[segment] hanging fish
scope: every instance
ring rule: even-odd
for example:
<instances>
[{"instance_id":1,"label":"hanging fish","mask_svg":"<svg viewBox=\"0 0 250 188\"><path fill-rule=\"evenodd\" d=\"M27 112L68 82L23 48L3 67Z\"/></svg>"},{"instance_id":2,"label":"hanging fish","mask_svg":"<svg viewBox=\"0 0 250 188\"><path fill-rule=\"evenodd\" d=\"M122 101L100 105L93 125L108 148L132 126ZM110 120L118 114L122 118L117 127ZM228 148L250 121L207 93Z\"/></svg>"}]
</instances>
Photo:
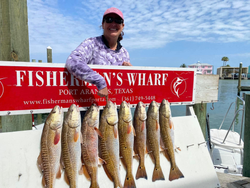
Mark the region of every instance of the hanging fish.
<instances>
[{"instance_id":1,"label":"hanging fish","mask_svg":"<svg viewBox=\"0 0 250 188\"><path fill-rule=\"evenodd\" d=\"M61 131L63 120L63 113L61 108L57 105L52 109L45 122L41 138L41 151L37 161L39 167L43 174L42 183L44 187L49 188L53 188L55 183L55 179L61 177L60 156L61 158Z\"/></svg>"},{"instance_id":2,"label":"hanging fish","mask_svg":"<svg viewBox=\"0 0 250 188\"><path fill-rule=\"evenodd\" d=\"M84 165L85 166L89 177L90 177L91 183L90 188L99 188L98 179L97 180L98 168L98 158L99 160L98 153L98 135L102 137L102 136L99 130L98 131L99 125L99 109L97 105L93 103L89 109L87 110L83 119L82 127L81 129L83 141L81 146L82 150L82 158Z\"/></svg>"},{"instance_id":3,"label":"hanging fish","mask_svg":"<svg viewBox=\"0 0 250 188\"><path fill-rule=\"evenodd\" d=\"M132 173L133 157L133 149L135 132L134 128L132 124L132 119L131 110L129 104L124 101L123 101L120 106L119 113L118 130L119 134L119 138L120 152L121 160L124 166L126 171L126 175L124 184L124 188L134 188L136 187L134 178Z\"/></svg>"},{"instance_id":4,"label":"hanging fish","mask_svg":"<svg viewBox=\"0 0 250 188\"><path fill-rule=\"evenodd\" d=\"M65 168L65 174L64 172L66 183L71 186L69 187L72 188L77 188L78 186L78 178L79 174L82 174L81 163L81 131L80 133L81 125L81 121L79 107L74 104L72 104L68 110L65 117L63 124L62 133L62 164Z\"/></svg>"},{"instance_id":5,"label":"hanging fish","mask_svg":"<svg viewBox=\"0 0 250 188\"><path fill-rule=\"evenodd\" d=\"M164 151L165 155L170 162L171 166L170 170L169 179L170 181L184 177L182 173L176 164L175 157L174 149L174 145L173 143L174 139L173 124L171 120L171 114L170 105L168 101L164 99L163 99L161 103L159 111L160 129L161 137L164 149Z\"/></svg>"},{"instance_id":6,"label":"hanging fish","mask_svg":"<svg viewBox=\"0 0 250 188\"><path fill-rule=\"evenodd\" d=\"M105 161L103 165L105 171L110 180L114 182L114 188L118 187L122 188L120 177L119 162L120 164L119 151L119 141L117 125L118 123L118 117L116 104L115 104L110 101L108 101L102 113L100 123L100 130L102 137L100 140L100 157Z\"/></svg>"},{"instance_id":7,"label":"hanging fish","mask_svg":"<svg viewBox=\"0 0 250 188\"><path fill-rule=\"evenodd\" d=\"M165 178L160 165L160 135L159 116L159 109L158 104L154 101L152 101L148 109L147 114L146 126L147 132L147 148L150 156L155 165L153 173L152 180L153 182L157 180L165 180Z\"/></svg>"},{"instance_id":8,"label":"hanging fish","mask_svg":"<svg viewBox=\"0 0 250 188\"><path fill-rule=\"evenodd\" d=\"M136 155L138 155L139 160L139 164L136 175L136 179L143 178L147 179L147 175L145 165L146 144L146 118L147 118L145 105L141 102L139 102L136 107L134 114L133 125L135 129L135 133L136 135L134 138L134 150Z\"/></svg>"}]
</instances>

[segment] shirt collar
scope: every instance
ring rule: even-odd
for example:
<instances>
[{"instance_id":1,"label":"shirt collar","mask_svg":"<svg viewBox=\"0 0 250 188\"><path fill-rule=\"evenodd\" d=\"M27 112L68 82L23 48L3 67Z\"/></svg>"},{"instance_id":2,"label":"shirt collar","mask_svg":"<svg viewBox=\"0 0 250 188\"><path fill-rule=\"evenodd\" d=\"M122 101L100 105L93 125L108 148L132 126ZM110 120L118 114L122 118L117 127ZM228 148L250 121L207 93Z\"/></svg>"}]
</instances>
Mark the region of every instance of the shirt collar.
<instances>
[{"instance_id":1,"label":"shirt collar","mask_svg":"<svg viewBox=\"0 0 250 188\"><path fill-rule=\"evenodd\" d=\"M102 40L105 45L109 48L110 48L108 44L108 42L105 37L106 36L102 35ZM117 46L115 51L117 51L121 49L122 47L122 46L118 40L117 42Z\"/></svg>"}]
</instances>

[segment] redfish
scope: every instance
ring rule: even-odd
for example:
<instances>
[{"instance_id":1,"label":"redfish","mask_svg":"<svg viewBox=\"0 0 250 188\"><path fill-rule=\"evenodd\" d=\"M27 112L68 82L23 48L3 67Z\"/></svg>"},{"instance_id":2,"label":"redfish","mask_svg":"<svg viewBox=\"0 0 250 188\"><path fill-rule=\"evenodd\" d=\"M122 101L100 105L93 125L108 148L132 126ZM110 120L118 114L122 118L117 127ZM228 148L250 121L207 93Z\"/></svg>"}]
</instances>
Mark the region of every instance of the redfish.
<instances>
[{"instance_id":1,"label":"redfish","mask_svg":"<svg viewBox=\"0 0 250 188\"><path fill-rule=\"evenodd\" d=\"M61 156L61 131L63 120L63 113L61 108L57 105L52 109L45 122L41 138L41 151L37 161L39 167L43 174L42 183L44 187L49 188L53 188L55 183L55 178L60 178L61 176L60 158Z\"/></svg>"},{"instance_id":2,"label":"redfish","mask_svg":"<svg viewBox=\"0 0 250 188\"><path fill-rule=\"evenodd\" d=\"M149 152L151 158L155 165L153 173L152 180L153 182L157 180L165 180L165 178L160 165L160 135L159 116L159 109L158 104L154 101L152 101L148 109L147 114L146 126L147 132L147 148Z\"/></svg>"},{"instance_id":3,"label":"redfish","mask_svg":"<svg viewBox=\"0 0 250 188\"><path fill-rule=\"evenodd\" d=\"M74 104L72 104L68 110L65 116L64 123L63 121L62 136L62 159L63 165L65 168L65 179L67 184L70 185L70 188L77 188L78 186L78 179L79 173L81 174L82 173L81 168L82 164L81 163L81 131L80 133L81 125L81 121L79 107Z\"/></svg>"},{"instance_id":4,"label":"redfish","mask_svg":"<svg viewBox=\"0 0 250 188\"><path fill-rule=\"evenodd\" d=\"M159 112L160 130L162 142L164 146L163 147L165 155L170 162L171 166L170 170L169 179L170 181L184 177L182 173L176 164L175 157L173 139L174 138L173 133L173 124L171 120L171 114L170 105L168 101L164 99L163 99L160 106Z\"/></svg>"},{"instance_id":5,"label":"redfish","mask_svg":"<svg viewBox=\"0 0 250 188\"><path fill-rule=\"evenodd\" d=\"M136 107L134 114L133 123L134 129L135 127L135 132L136 136L134 138L134 150L136 155L138 155L139 159L139 164L136 175L136 179L143 178L147 179L147 175L145 165L146 144L146 118L147 118L145 106L142 102L139 102Z\"/></svg>"},{"instance_id":6,"label":"redfish","mask_svg":"<svg viewBox=\"0 0 250 188\"><path fill-rule=\"evenodd\" d=\"M124 188L134 188L136 187L134 178L132 173L133 157L133 149L135 132L134 128L132 124L132 119L131 110L129 104L124 101L123 101L120 106L119 113L118 130L119 134L119 138L120 152L121 160L124 166L126 171L126 175L124 184Z\"/></svg>"},{"instance_id":7,"label":"redfish","mask_svg":"<svg viewBox=\"0 0 250 188\"><path fill-rule=\"evenodd\" d=\"M89 109L87 110L83 119L82 126L81 130L82 134L83 141L81 146L82 150L82 158L84 165L91 180L91 183L90 188L99 188L98 179L97 181L98 167L98 135L102 136L101 135L100 131L98 130L99 126L99 109L97 105L93 103Z\"/></svg>"},{"instance_id":8,"label":"redfish","mask_svg":"<svg viewBox=\"0 0 250 188\"><path fill-rule=\"evenodd\" d=\"M110 180L114 182L114 188L118 187L122 188L122 185L120 179L120 174L119 165L120 161L119 154L119 140L117 127L118 121L118 117L116 104L115 104L110 101L108 101L102 113L100 123L100 130L102 137L100 140L100 157L105 161L103 165L105 171Z\"/></svg>"}]
</instances>

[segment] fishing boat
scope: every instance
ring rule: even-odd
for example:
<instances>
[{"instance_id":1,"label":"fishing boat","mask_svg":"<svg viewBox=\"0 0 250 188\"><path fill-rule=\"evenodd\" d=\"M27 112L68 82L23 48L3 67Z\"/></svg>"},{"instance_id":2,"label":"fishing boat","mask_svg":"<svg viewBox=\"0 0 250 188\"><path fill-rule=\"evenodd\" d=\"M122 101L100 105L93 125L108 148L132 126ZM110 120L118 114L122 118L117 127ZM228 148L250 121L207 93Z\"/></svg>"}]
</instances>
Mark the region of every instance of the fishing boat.
<instances>
[{"instance_id":1,"label":"fishing boat","mask_svg":"<svg viewBox=\"0 0 250 188\"><path fill-rule=\"evenodd\" d=\"M244 143L242 139L243 130L244 122L245 102L243 98L237 97L235 101L231 103L225 115L219 128L217 129L209 129L209 115L207 115L207 120L208 132L208 146L213 163L216 171L224 173L237 175L242 176L243 161ZM233 104L235 104L234 116L230 126L228 129L223 129L224 122ZM236 118L239 114L239 112L242 112L241 125L240 131L239 133L234 130L234 126ZM241 103L241 105L238 104Z\"/></svg>"}]
</instances>

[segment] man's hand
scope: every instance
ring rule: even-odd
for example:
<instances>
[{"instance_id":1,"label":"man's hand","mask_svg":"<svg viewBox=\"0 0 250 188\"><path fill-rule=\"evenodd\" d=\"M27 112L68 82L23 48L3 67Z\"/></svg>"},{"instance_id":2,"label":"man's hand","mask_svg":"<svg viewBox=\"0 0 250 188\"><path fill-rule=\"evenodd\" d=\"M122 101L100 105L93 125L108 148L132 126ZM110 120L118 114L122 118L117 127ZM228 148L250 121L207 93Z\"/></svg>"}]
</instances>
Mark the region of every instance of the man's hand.
<instances>
[{"instance_id":1,"label":"man's hand","mask_svg":"<svg viewBox=\"0 0 250 188\"><path fill-rule=\"evenodd\" d=\"M123 62L122 66L132 66L132 64L128 62Z\"/></svg>"}]
</instances>

